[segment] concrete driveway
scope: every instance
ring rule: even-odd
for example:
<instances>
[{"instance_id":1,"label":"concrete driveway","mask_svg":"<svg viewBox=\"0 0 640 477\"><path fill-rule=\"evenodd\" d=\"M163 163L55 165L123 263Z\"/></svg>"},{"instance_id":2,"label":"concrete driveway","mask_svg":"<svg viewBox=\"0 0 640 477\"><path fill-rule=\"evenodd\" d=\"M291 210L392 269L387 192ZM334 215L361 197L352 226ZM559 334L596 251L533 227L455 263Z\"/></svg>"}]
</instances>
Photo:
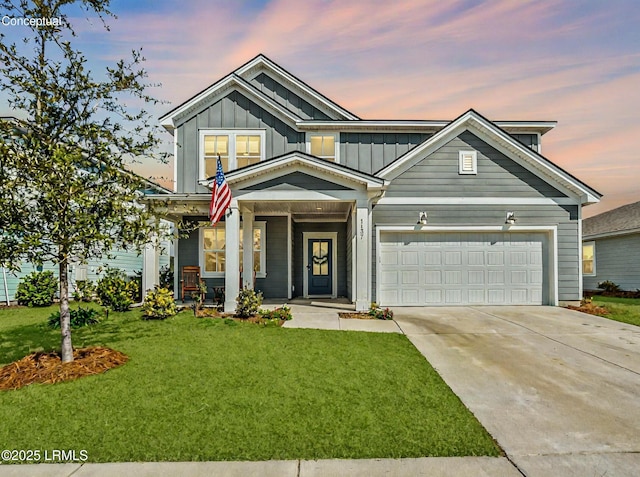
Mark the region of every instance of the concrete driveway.
<instances>
[{"instance_id":1,"label":"concrete driveway","mask_svg":"<svg viewBox=\"0 0 640 477\"><path fill-rule=\"evenodd\" d=\"M640 328L561 308L550 307L457 307L453 308L396 308L394 318L403 331L498 442L514 465L526 476L640 476Z\"/></svg>"}]
</instances>

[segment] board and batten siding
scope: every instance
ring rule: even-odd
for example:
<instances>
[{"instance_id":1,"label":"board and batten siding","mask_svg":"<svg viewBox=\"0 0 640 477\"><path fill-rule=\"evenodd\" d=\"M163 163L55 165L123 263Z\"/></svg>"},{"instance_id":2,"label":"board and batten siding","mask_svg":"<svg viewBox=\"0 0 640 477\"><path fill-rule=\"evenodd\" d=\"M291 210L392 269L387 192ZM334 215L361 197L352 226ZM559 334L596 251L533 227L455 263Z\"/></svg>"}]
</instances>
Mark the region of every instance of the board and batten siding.
<instances>
[{"instance_id":1,"label":"board and batten siding","mask_svg":"<svg viewBox=\"0 0 640 477\"><path fill-rule=\"evenodd\" d=\"M577 239L578 215L578 206L540 205L521 205L508 208L516 213L518 226L557 226L557 244L558 266L557 272L559 301L568 301L579 300L579 280L580 252ZM394 226L411 226L415 227L419 212L424 210L428 212L428 225L437 227L458 226L468 227L471 232L474 226L504 226L507 207L502 205L422 205L418 206L398 205L378 205L373 209L374 237L377 225ZM378 259L375 238L372 242L372 294L375 302ZM547 261L554 259L547 254L543 257L545 269L551 264Z\"/></svg>"},{"instance_id":2,"label":"board and batten siding","mask_svg":"<svg viewBox=\"0 0 640 477\"><path fill-rule=\"evenodd\" d=\"M177 150L177 193L208 193L209 189L198 184L199 150L199 129L265 129L266 133L265 143L266 158L275 157L293 151L305 151L305 136L304 132L298 132L270 113L238 92L234 91L202 111L178 125L177 136L178 145Z\"/></svg>"},{"instance_id":3,"label":"board and batten siding","mask_svg":"<svg viewBox=\"0 0 640 477\"><path fill-rule=\"evenodd\" d=\"M261 73L249 82L263 93L283 106L287 109L303 119L308 120L328 120L332 118L275 80L265 73Z\"/></svg>"},{"instance_id":4,"label":"board and batten siding","mask_svg":"<svg viewBox=\"0 0 640 477\"><path fill-rule=\"evenodd\" d=\"M391 181L385 196L388 197L562 197L566 196L539 177L518 164L470 132L466 131L448 142ZM477 150L477 174L459 175L459 151L470 151Z\"/></svg>"},{"instance_id":5,"label":"board and batten siding","mask_svg":"<svg viewBox=\"0 0 640 477\"><path fill-rule=\"evenodd\" d=\"M595 267L596 275L592 276L583 275L583 290L596 290L598 283L605 281L611 281L618 285L624 290L634 291L640 288L640 234L630 234L615 237L601 238L591 240L587 238L584 242L595 242Z\"/></svg>"},{"instance_id":6,"label":"board and batten siding","mask_svg":"<svg viewBox=\"0 0 640 477\"><path fill-rule=\"evenodd\" d=\"M373 174L389 164L431 136L431 134L405 133L340 133L340 162L348 167L367 173Z\"/></svg>"}]
</instances>

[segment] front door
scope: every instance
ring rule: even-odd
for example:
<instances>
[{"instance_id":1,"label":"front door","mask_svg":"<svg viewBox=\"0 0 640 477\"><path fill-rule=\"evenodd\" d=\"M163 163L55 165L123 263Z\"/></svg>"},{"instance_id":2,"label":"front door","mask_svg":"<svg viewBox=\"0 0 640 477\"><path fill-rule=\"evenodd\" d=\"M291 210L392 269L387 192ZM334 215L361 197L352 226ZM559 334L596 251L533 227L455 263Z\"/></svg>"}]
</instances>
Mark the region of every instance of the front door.
<instances>
[{"instance_id":1,"label":"front door","mask_svg":"<svg viewBox=\"0 0 640 477\"><path fill-rule=\"evenodd\" d=\"M308 241L308 295L332 295L333 287L332 278L333 274L332 251L332 239L328 238L310 238Z\"/></svg>"}]
</instances>

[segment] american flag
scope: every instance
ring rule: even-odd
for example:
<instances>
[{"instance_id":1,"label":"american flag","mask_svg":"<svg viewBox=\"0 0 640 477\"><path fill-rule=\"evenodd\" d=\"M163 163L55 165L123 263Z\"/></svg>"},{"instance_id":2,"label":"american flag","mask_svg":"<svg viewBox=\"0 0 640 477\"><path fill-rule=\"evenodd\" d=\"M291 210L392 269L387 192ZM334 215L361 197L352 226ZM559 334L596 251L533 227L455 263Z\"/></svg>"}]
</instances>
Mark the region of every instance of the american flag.
<instances>
[{"instance_id":1,"label":"american flag","mask_svg":"<svg viewBox=\"0 0 640 477\"><path fill-rule=\"evenodd\" d=\"M216 224L221 219L227 208L229 208L231 200L231 191L225 179L220 158L218 155L217 164L217 170L214 182L213 183L211 200L209 214L212 226Z\"/></svg>"}]
</instances>

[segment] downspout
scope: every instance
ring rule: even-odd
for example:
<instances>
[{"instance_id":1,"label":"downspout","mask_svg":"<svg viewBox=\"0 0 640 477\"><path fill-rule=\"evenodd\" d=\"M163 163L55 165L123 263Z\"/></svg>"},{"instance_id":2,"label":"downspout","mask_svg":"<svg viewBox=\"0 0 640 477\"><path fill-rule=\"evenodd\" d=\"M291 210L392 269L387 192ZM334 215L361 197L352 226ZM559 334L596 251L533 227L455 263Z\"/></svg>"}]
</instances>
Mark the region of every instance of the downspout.
<instances>
[{"instance_id":1,"label":"downspout","mask_svg":"<svg viewBox=\"0 0 640 477\"><path fill-rule=\"evenodd\" d=\"M8 306L10 306L10 302L8 292L8 287L7 283L6 270L4 266L2 266L2 271L3 279L4 289L6 304Z\"/></svg>"}]
</instances>

